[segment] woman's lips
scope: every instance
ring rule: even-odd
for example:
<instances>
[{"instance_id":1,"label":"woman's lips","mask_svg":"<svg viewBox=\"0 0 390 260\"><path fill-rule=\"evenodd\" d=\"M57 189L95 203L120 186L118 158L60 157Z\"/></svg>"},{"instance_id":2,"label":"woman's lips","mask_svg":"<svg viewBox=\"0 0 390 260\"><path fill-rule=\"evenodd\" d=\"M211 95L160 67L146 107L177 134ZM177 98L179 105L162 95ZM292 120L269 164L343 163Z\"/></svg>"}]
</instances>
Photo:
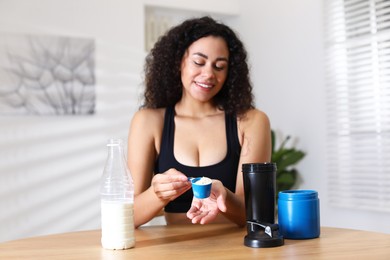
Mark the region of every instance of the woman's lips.
<instances>
[{"instance_id":1,"label":"woman's lips","mask_svg":"<svg viewBox=\"0 0 390 260\"><path fill-rule=\"evenodd\" d=\"M205 83L195 82L197 85L203 88L209 89L213 87L214 85L209 83Z\"/></svg>"}]
</instances>

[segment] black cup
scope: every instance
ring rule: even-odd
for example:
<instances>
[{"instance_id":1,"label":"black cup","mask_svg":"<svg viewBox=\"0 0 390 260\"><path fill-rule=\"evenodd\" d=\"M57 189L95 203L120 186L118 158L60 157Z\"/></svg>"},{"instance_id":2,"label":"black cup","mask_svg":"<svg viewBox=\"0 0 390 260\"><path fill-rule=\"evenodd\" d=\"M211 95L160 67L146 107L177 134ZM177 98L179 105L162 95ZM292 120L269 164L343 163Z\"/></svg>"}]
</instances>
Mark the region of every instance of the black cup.
<instances>
[{"instance_id":1,"label":"black cup","mask_svg":"<svg viewBox=\"0 0 390 260\"><path fill-rule=\"evenodd\" d=\"M251 163L247 164L243 164L242 168L244 185L246 216L247 221L257 221L272 224L275 222L275 197L276 175L275 177L276 167L275 163Z\"/></svg>"},{"instance_id":2,"label":"black cup","mask_svg":"<svg viewBox=\"0 0 390 260\"><path fill-rule=\"evenodd\" d=\"M274 224L275 220L275 197L276 175L276 164L272 163L251 163L247 164L243 164L242 166L244 189L245 202L247 226L247 234L244 238L244 246L259 248L262 247L274 247L283 245L284 243L283 237L279 235L278 225Z\"/></svg>"}]
</instances>

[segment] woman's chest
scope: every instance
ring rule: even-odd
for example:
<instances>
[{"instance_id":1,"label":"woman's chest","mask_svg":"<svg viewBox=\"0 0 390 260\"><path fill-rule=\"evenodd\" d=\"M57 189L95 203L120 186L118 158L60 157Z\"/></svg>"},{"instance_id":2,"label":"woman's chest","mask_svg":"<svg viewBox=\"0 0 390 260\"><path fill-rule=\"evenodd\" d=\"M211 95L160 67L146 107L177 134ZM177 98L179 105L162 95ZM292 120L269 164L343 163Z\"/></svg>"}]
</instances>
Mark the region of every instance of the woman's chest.
<instances>
[{"instance_id":1,"label":"woman's chest","mask_svg":"<svg viewBox=\"0 0 390 260\"><path fill-rule=\"evenodd\" d=\"M210 118L205 118L199 119L175 117L175 122L173 146L174 155L177 161L188 166L206 166L213 165L220 162L226 157L227 151L226 128L224 114Z\"/></svg>"}]
</instances>

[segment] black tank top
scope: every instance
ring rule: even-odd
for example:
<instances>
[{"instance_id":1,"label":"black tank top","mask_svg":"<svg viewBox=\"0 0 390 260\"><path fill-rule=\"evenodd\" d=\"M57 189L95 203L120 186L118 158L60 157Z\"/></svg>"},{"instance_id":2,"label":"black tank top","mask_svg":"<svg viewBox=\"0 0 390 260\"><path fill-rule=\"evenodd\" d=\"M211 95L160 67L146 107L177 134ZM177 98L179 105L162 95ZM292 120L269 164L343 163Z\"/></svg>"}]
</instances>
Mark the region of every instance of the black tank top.
<instances>
[{"instance_id":1,"label":"black tank top","mask_svg":"<svg viewBox=\"0 0 390 260\"><path fill-rule=\"evenodd\" d=\"M165 112L164 125L160 150L160 153L155 164L155 173L162 173L171 168L174 168L189 177L200 177L204 176L213 179L219 179L224 185L224 186L233 192L235 192L238 166L241 148L238 138L236 117L234 116L225 115L225 119L227 142L227 153L225 158L218 163L208 166L197 167L184 165L178 162L174 156L173 148L174 146L174 136L175 126L174 122L175 112L173 107L168 107ZM168 203L165 208L165 212L178 213L183 213L188 211L191 205L193 194L191 189L186 192L174 200Z\"/></svg>"}]
</instances>

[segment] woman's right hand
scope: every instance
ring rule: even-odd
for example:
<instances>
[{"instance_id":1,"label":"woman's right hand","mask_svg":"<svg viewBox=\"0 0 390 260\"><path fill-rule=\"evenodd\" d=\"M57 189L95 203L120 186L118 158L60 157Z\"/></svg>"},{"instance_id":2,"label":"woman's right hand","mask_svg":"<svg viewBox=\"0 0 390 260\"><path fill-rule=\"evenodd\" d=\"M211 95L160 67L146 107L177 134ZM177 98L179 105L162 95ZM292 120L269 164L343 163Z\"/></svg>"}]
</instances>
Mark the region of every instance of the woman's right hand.
<instances>
[{"instance_id":1,"label":"woman's right hand","mask_svg":"<svg viewBox=\"0 0 390 260\"><path fill-rule=\"evenodd\" d=\"M172 168L167 171L161 174L155 174L152 180L152 186L155 193L158 198L164 201L171 201L173 200L191 188L191 183L185 175L175 169Z\"/></svg>"}]
</instances>

